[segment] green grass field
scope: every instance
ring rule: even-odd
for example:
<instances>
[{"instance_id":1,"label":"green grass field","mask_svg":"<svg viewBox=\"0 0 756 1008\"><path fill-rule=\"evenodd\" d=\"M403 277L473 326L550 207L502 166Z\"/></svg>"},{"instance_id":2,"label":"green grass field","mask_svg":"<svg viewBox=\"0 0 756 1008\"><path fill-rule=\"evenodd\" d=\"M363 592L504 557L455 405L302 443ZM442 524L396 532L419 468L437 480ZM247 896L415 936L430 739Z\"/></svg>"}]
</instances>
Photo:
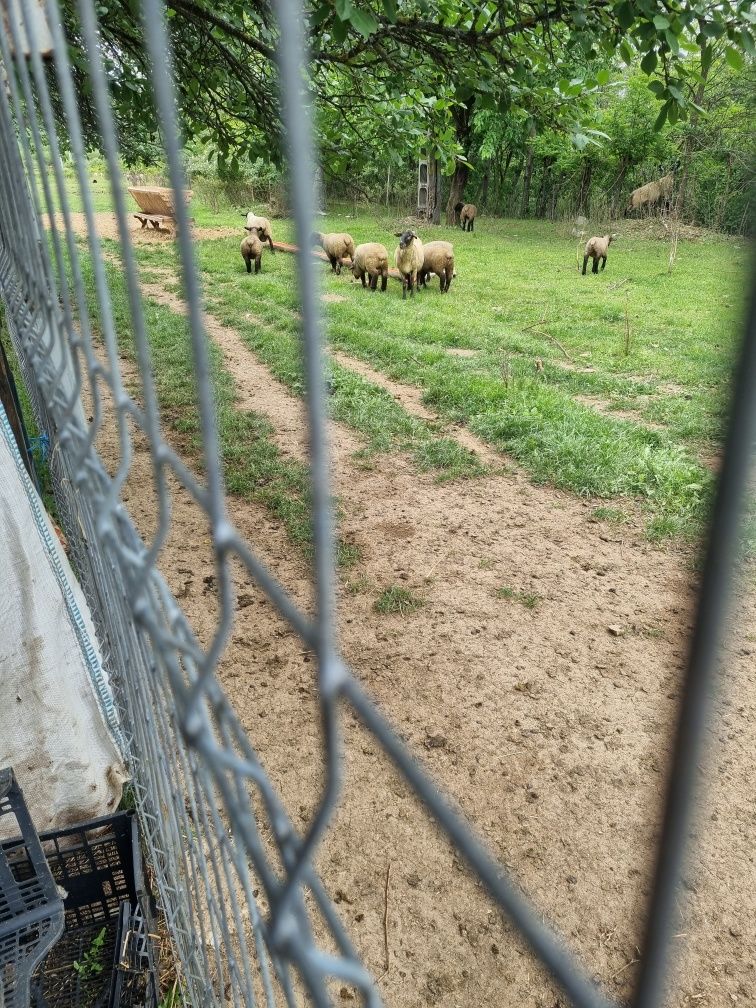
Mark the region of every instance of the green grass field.
<instances>
[{"instance_id":1,"label":"green grass field","mask_svg":"<svg viewBox=\"0 0 756 1008\"><path fill-rule=\"evenodd\" d=\"M346 272L337 278L322 265L323 292L344 298L322 303L330 345L415 388L441 421L463 422L483 440L523 465L536 481L607 501L595 514L614 524L641 505L649 538L697 537L707 514L713 482L710 466L720 446L749 265L746 243L713 235L679 243L676 262L670 272L668 242L636 236L619 221L605 272L584 277L578 273L577 242L552 222L502 220L481 217L473 234L446 227L424 229L420 236L454 241L457 275L449 294L441 297L435 277L430 288L403 302L399 283L391 280L386 293L364 291ZM297 394L303 391L298 341L296 258L285 253L264 253L262 274L247 276L238 248L243 232L240 210L213 213L195 202L191 211L198 227L237 227L239 236L198 241L196 248L209 312L240 332L251 351ZM334 362L331 370L332 414L362 433L367 461L376 452L407 451L420 469L435 471L439 478L477 478L485 471L477 459L433 424L412 416L384 390ZM347 213L321 218L320 230L349 230L357 241L382 240L393 258L395 219ZM172 241L137 246L138 259L148 279L175 263ZM295 240L290 221L275 220L275 239ZM100 190L96 209L107 208Z\"/></svg>"}]
</instances>

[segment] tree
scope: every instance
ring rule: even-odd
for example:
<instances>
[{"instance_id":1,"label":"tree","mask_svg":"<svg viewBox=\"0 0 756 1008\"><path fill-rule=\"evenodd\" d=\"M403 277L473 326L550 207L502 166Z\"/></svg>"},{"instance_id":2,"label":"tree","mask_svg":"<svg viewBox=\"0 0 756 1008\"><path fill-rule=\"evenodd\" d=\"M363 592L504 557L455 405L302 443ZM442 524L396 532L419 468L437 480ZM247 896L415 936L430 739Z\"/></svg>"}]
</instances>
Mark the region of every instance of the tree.
<instances>
[{"instance_id":1,"label":"tree","mask_svg":"<svg viewBox=\"0 0 756 1008\"><path fill-rule=\"evenodd\" d=\"M585 96L600 86L604 67L619 51L629 64L640 56L644 73L653 74L654 93L660 104L658 124L684 119L715 39L734 58L755 51L749 0L727 0L713 5L704 0L580 0L304 0L311 27L311 82L326 169L344 171L347 161L386 149L386 144L412 144L417 151L430 144L451 174L455 196L461 199L467 177L471 124L479 111L519 109L590 142L575 115ZM264 153L274 159L282 159L275 59L279 30L266 3L261 0L166 0L173 43L173 59L185 135L213 146L223 162ZM151 106L145 99L147 71L143 27L136 16L134 0L104 0L99 6L103 44L117 115L126 128L122 136L155 135L159 129ZM97 142L73 0L63 0L64 20L76 66L81 102L91 144ZM688 58L692 46L700 50L700 62Z\"/></svg>"}]
</instances>

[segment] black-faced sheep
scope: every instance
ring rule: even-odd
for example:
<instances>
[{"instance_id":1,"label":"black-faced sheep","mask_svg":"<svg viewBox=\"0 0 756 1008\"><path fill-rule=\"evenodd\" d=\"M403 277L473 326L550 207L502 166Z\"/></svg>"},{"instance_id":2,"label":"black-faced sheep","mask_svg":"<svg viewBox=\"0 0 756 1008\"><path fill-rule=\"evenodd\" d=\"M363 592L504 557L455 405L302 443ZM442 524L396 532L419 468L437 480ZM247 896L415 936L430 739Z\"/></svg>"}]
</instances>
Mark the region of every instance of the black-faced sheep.
<instances>
[{"instance_id":1,"label":"black-faced sheep","mask_svg":"<svg viewBox=\"0 0 756 1008\"><path fill-rule=\"evenodd\" d=\"M251 211L244 215L246 218L245 229L249 232L256 228L261 240L269 243L271 253L275 253L270 222L267 218L256 215Z\"/></svg>"},{"instance_id":2,"label":"black-faced sheep","mask_svg":"<svg viewBox=\"0 0 756 1008\"><path fill-rule=\"evenodd\" d=\"M423 245L424 258L422 267L418 272L418 284L424 286L433 272L440 278L440 293L448 292L452 278L456 275L454 271L454 251L452 243L445 241L433 241Z\"/></svg>"},{"instance_id":3,"label":"black-faced sheep","mask_svg":"<svg viewBox=\"0 0 756 1008\"><path fill-rule=\"evenodd\" d=\"M586 274L587 262L589 258L593 259L592 273L597 274L599 270L599 260L602 260L601 269L603 270L606 265L608 249L617 235L608 234L602 237L594 236L586 243L583 263L582 274Z\"/></svg>"},{"instance_id":4,"label":"black-faced sheep","mask_svg":"<svg viewBox=\"0 0 756 1008\"><path fill-rule=\"evenodd\" d=\"M396 232L395 236L399 238L399 244L395 251L395 264L401 275L403 288L403 299L406 299L408 285L412 298L417 282L418 271L422 269L424 260L423 245L414 229Z\"/></svg>"},{"instance_id":5,"label":"black-faced sheep","mask_svg":"<svg viewBox=\"0 0 756 1008\"><path fill-rule=\"evenodd\" d=\"M381 277L381 291L385 291L387 286L388 272L388 252L382 244L373 242L358 245L354 251L352 258L351 272L355 278L360 280L363 287L369 286L374 292L377 288L378 278ZM370 279L366 282L366 275Z\"/></svg>"},{"instance_id":6,"label":"black-faced sheep","mask_svg":"<svg viewBox=\"0 0 756 1008\"><path fill-rule=\"evenodd\" d=\"M346 255L353 261L355 252L354 242L351 235L347 233L330 233L324 234L316 231L313 236L313 241L321 246L328 257L333 272L340 275L343 264L342 260Z\"/></svg>"},{"instance_id":7,"label":"black-faced sheep","mask_svg":"<svg viewBox=\"0 0 756 1008\"><path fill-rule=\"evenodd\" d=\"M477 215L477 207L473 204L464 204L460 202L455 205L455 211L459 216L459 222L462 229L468 231L474 231L474 221Z\"/></svg>"},{"instance_id":8,"label":"black-faced sheep","mask_svg":"<svg viewBox=\"0 0 756 1008\"><path fill-rule=\"evenodd\" d=\"M261 268L263 245L257 228L252 228L244 238L241 243L240 251L246 265L247 274L252 272L252 262L254 259L255 267L255 274L259 273Z\"/></svg>"}]
</instances>

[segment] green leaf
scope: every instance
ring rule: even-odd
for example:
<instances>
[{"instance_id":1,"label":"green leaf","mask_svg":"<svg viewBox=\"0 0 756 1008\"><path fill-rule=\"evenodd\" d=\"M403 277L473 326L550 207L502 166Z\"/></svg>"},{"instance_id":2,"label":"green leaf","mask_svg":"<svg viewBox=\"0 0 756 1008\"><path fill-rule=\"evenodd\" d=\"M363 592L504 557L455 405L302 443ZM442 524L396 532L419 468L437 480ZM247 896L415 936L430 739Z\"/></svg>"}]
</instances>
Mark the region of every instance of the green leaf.
<instances>
[{"instance_id":1,"label":"green leaf","mask_svg":"<svg viewBox=\"0 0 756 1008\"><path fill-rule=\"evenodd\" d=\"M660 131L667 119L668 110L667 107L667 102L662 107L656 120L653 127L655 132Z\"/></svg>"},{"instance_id":2,"label":"green leaf","mask_svg":"<svg viewBox=\"0 0 756 1008\"><path fill-rule=\"evenodd\" d=\"M343 21L349 19L352 11L352 5L351 0L334 0L334 7L339 18Z\"/></svg>"},{"instance_id":3,"label":"green leaf","mask_svg":"<svg viewBox=\"0 0 756 1008\"><path fill-rule=\"evenodd\" d=\"M633 62L634 56L633 51L627 40L623 39L620 45L620 52L625 62L629 65Z\"/></svg>"},{"instance_id":4,"label":"green leaf","mask_svg":"<svg viewBox=\"0 0 756 1008\"><path fill-rule=\"evenodd\" d=\"M611 71L608 69L600 69L596 74L596 80L599 85L604 86L610 82L611 76Z\"/></svg>"},{"instance_id":5,"label":"green leaf","mask_svg":"<svg viewBox=\"0 0 756 1008\"><path fill-rule=\"evenodd\" d=\"M664 33L664 37L671 51L676 54L679 53L679 41L674 32L668 29Z\"/></svg>"},{"instance_id":6,"label":"green leaf","mask_svg":"<svg viewBox=\"0 0 756 1008\"><path fill-rule=\"evenodd\" d=\"M386 16L391 23L396 23L397 13L396 0L382 0L384 9Z\"/></svg>"},{"instance_id":7,"label":"green leaf","mask_svg":"<svg viewBox=\"0 0 756 1008\"><path fill-rule=\"evenodd\" d=\"M728 47L725 51L725 56L728 63L733 69L738 70L742 69L744 62L743 56L741 52L733 47Z\"/></svg>"},{"instance_id":8,"label":"green leaf","mask_svg":"<svg viewBox=\"0 0 756 1008\"><path fill-rule=\"evenodd\" d=\"M342 43L346 39L347 33L347 26L345 21L337 19L333 24L331 28L331 32L335 41L338 43Z\"/></svg>"},{"instance_id":9,"label":"green leaf","mask_svg":"<svg viewBox=\"0 0 756 1008\"><path fill-rule=\"evenodd\" d=\"M753 37L747 29L744 28L740 30L740 36L743 48L747 52L752 56L756 54L756 45Z\"/></svg>"},{"instance_id":10,"label":"green leaf","mask_svg":"<svg viewBox=\"0 0 756 1008\"><path fill-rule=\"evenodd\" d=\"M653 19L653 23L655 27L661 31L670 27L670 23L669 19L666 16L662 15L656 15Z\"/></svg>"},{"instance_id":11,"label":"green leaf","mask_svg":"<svg viewBox=\"0 0 756 1008\"><path fill-rule=\"evenodd\" d=\"M648 88L654 95L660 99L664 97L666 93L664 85L660 80L651 80L648 84Z\"/></svg>"},{"instance_id":12,"label":"green leaf","mask_svg":"<svg viewBox=\"0 0 756 1008\"><path fill-rule=\"evenodd\" d=\"M621 27L627 29L632 25L635 16L631 4L625 0L625 2L620 3L615 10L617 18Z\"/></svg>"},{"instance_id":13,"label":"green leaf","mask_svg":"<svg viewBox=\"0 0 756 1008\"><path fill-rule=\"evenodd\" d=\"M650 50L643 58L641 62L641 68L646 74L650 74L655 70L658 61L656 53L654 50Z\"/></svg>"},{"instance_id":14,"label":"green leaf","mask_svg":"<svg viewBox=\"0 0 756 1008\"><path fill-rule=\"evenodd\" d=\"M701 52L701 69L704 74L708 73L711 66L713 55L713 50L711 46L707 44L702 47Z\"/></svg>"}]
</instances>

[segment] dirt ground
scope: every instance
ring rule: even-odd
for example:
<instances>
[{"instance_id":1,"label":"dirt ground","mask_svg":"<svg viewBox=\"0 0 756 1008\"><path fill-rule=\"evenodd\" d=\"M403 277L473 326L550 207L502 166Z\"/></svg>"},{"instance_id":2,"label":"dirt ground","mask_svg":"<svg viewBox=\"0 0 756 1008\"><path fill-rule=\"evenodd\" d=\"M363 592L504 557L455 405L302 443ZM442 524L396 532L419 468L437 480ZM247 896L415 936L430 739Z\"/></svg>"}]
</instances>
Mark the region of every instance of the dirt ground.
<instances>
[{"instance_id":1,"label":"dirt ground","mask_svg":"<svg viewBox=\"0 0 756 1008\"><path fill-rule=\"evenodd\" d=\"M357 433L333 423L331 437L335 487L344 515L340 534L361 548L362 561L340 575L338 621L344 655L355 674L434 778L469 818L486 844L614 999L628 997L636 968L654 844L695 592L692 553L678 546L654 547L643 539L640 523L613 530L591 519L594 502L535 485L502 455L508 473L439 485L400 455L382 456L369 468L352 457L363 445ZM556 1008L567 1004L428 818L373 739L346 708L343 719L346 760L343 793L316 865L389 1007ZM756 623L753 593L740 592L721 676L708 763L701 767L702 801L680 899L676 944L678 966L667 1004L671 1007L753 1005L756 995L756 804ZM319 791L322 765L313 661L255 586L238 574L236 627L218 673L294 820L306 826ZM175 487L172 534L160 566L201 640L209 640L215 617L207 523L186 492ZM251 407L270 418L282 449L300 457L307 440L301 406L250 354L233 329L209 326L237 383L240 408ZM298 601L309 604L309 571L278 523L262 508L231 498L229 513L244 537ZM139 445L123 499L139 527L147 533L155 519L146 452ZM425 603L410 615L381 615L372 608L379 592L391 584L407 587ZM381 379L406 407L423 409L416 391ZM539 597L534 609L496 595L501 586ZM106 429L97 446L112 466L115 441ZM153 285L147 292L164 300L173 296Z\"/></svg>"}]
</instances>

